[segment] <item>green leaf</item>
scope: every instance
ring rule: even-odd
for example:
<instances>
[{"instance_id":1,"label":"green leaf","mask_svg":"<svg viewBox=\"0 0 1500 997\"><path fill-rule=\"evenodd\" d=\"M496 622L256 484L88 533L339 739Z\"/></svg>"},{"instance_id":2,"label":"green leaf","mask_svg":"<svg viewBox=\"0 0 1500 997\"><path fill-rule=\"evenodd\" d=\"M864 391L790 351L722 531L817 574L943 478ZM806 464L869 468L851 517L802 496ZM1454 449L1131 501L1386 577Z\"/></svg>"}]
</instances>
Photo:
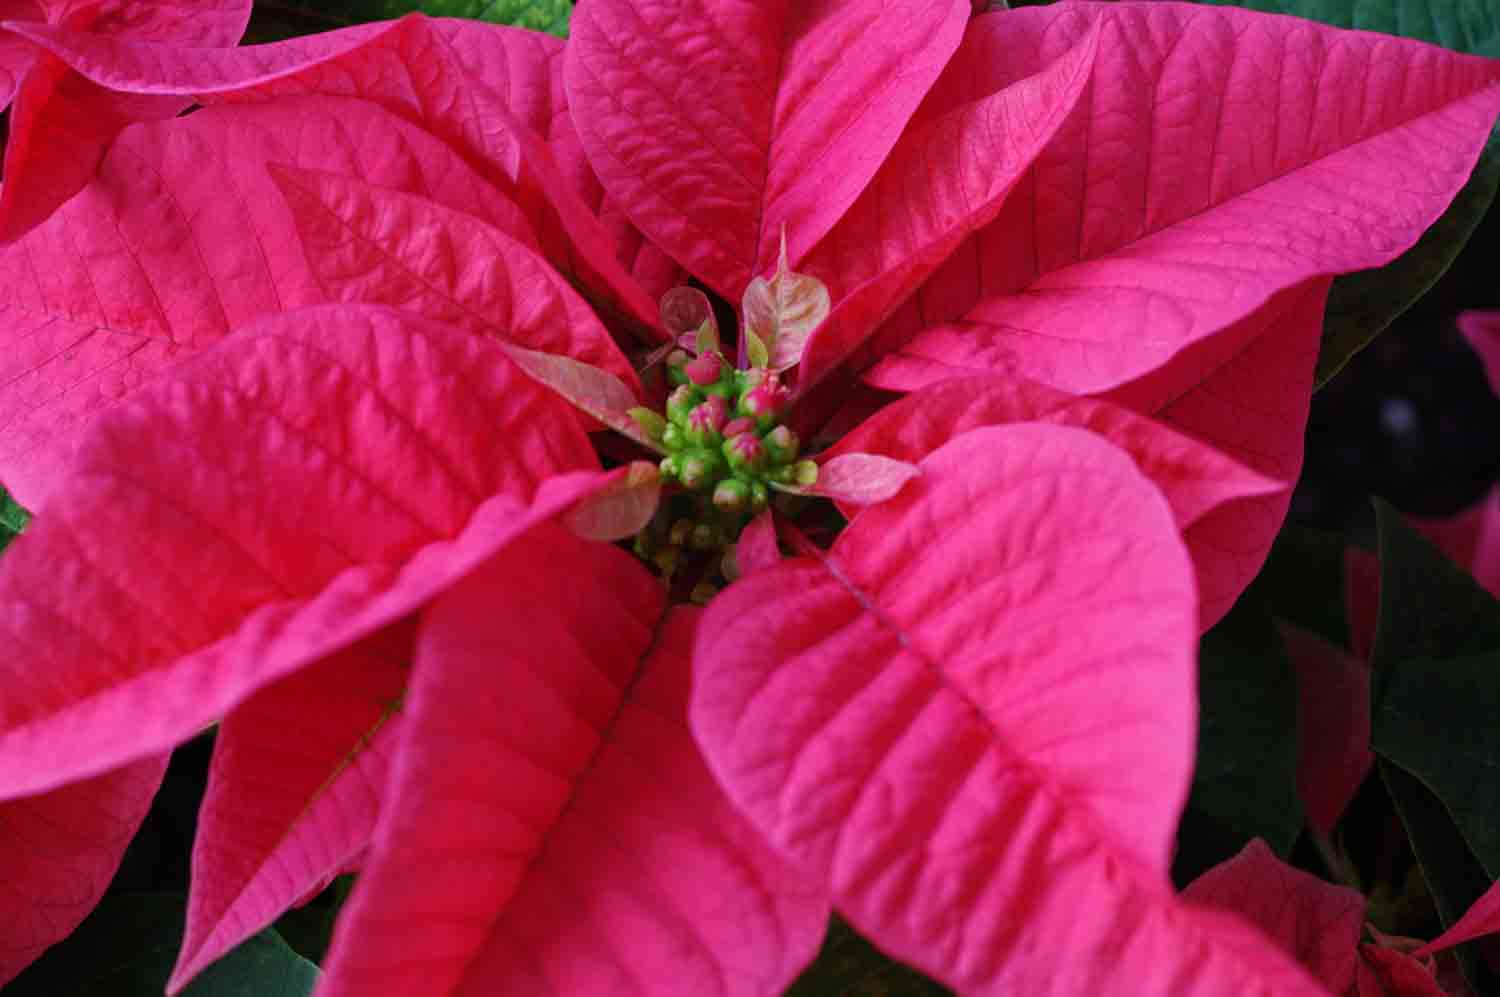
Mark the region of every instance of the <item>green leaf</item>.
<instances>
[{"instance_id":1,"label":"green leaf","mask_svg":"<svg viewBox=\"0 0 1500 997\"><path fill-rule=\"evenodd\" d=\"M4 489L0 487L0 551L3 551L10 541L22 531L31 518L30 513L13 500Z\"/></svg>"},{"instance_id":2,"label":"green leaf","mask_svg":"<svg viewBox=\"0 0 1500 997\"><path fill-rule=\"evenodd\" d=\"M1386 267L1336 278L1329 299L1315 383L1320 387L1433 285L1450 266L1493 201L1500 186L1500 134L1492 137L1472 177L1444 214L1413 247ZM1452 50L1493 57L1500 56L1500 5L1491 0L1205 0L1210 3L1299 16L1339 27L1373 31L1426 41Z\"/></svg>"},{"instance_id":3,"label":"green leaf","mask_svg":"<svg viewBox=\"0 0 1500 997\"><path fill-rule=\"evenodd\" d=\"M888 958L835 914L831 920L823 945L816 959L798 978L786 992L786 997L938 997L953 993L914 969Z\"/></svg>"},{"instance_id":4,"label":"green leaf","mask_svg":"<svg viewBox=\"0 0 1500 997\"><path fill-rule=\"evenodd\" d=\"M1381 567L1380 607L1375 642L1371 653L1373 701L1379 709L1388 683L1407 660L1455 658L1500 650L1500 603L1460 568L1405 523L1399 512L1381 499L1375 500Z\"/></svg>"},{"instance_id":5,"label":"green leaf","mask_svg":"<svg viewBox=\"0 0 1500 997\"><path fill-rule=\"evenodd\" d=\"M1500 878L1500 781L1493 777L1500 768L1500 739L1496 739L1496 717L1500 715L1500 656L1500 652L1445 660L1405 659L1395 666L1387 677L1384 693L1372 716L1372 748L1419 779L1438 796L1491 880Z\"/></svg>"},{"instance_id":6,"label":"green leaf","mask_svg":"<svg viewBox=\"0 0 1500 997\"><path fill-rule=\"evenodd\" d=\"M184 897L160 894L121 894L106 898L72 935L54 947L3 989L6 997L161 997L178 951L186 906ZM273 931L267 930L247 941L204 972L181 992L181 997L308 997L318 982L318 968L297 954Z\"/></svg>"},{"instance_id":7,"label":"green leaf","mask_svg":"<svg viewBox=\"0 0 1500 997\"><path fill-rule=\"evenodd\" d=\"M1346 542L1341 534L1303 528L1286 528L1277 536L1266 563L1256 580L1256 588L1262 592L1272 614L1341 647L1349 647L1349 637L1343 597Z\"/></svg>"},{"instance_id":8,"label":"green leaf","mask_svg":"<svg viewBox=\"0 0 1500 997\"><path fill-rule=\"evenodd\" d=\"M433 16L459 17L541 31L565 38L573 4L567 0L269 0L257 0L245 44L267 42L359 23L395 18L417 11Z\"/></svg>"},{"instance_id":9,"label":"green leaf","mask_svg":"<svg viewBox=\"0 0 1500 997\"><path fill-rule=\"evenodd\" d=\"M1296 791L1298 701L1295 672L1283 648L1266 601L1258 584L1246 592L1228 615L1202 637L1199 655L1200 724L1197 763L1172 875L1182 883L1235 854L1253 837L1261 837L1279 854L1286 857L1301 830L1304 815Z\"/></svg>"},{"instance_id":10,"label":"green leaf","mask_svg":"<svg viewBox=\"0 0 1500 997\"><path fill-rule=\"evenodd\" d=\"M1391 762L1380 760L1377 766L1406 831L1418 864L1426 881L1441 923L1445 929L1453 924L1490 885L1487 875L1467 846L1442 802L1416 777ZM1455 951L1466 979L1475 993L1500 993L1500 983L1476 956L1473 942L1456 947Z\"/></svg>"}]
</instances>

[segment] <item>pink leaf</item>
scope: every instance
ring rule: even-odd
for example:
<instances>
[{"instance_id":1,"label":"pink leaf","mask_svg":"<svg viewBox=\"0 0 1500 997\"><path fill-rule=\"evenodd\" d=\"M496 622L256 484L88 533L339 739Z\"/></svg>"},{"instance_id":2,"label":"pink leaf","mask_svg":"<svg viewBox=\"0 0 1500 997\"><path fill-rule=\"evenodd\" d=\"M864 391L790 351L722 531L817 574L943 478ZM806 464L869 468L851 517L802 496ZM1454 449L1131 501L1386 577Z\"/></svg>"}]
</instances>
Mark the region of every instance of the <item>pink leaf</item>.
<instances>
[{"instance_id":1,"label":"pink leaf","mask_svg":"<svg viewBox=\"0 0 1500 997\"><path fill-rule=\"evenodd\" d=\"M1457 322L1460 329L1481 360L1493 391L1500 396L1500 312L1480 312L1470 311L1458 316Z\"/></svg>"},{"instance_id":2,"label":"pink leaf","mask_svg":"<svg viewBox=\"0 0 1500 997\"><path fill-rule=\"evenodd\" d=\"M1221 572L1219 548L1203 543L1193 526L1228 504L1282 492L1284 483L1253 472L1214 449L1153 420L1104 401L1075 397L1022 379L991 375L971 375L946 379L881 408L828 450L828 456L863 450L913 462L957 436L979 426L1032 421L1077 426L1099 434L1130 454L1144 474L1161 488L1187 538L1199 580Z\"/></svg>"},{"instance_id":3,"label":"pink leaf","mask_svg":"<svg viewBox=\"0 0 1500 997\"><path fill-rule=\"evenodd\" d=\"M1026 425L975 429L926 457L920 476L895 498L860 514L824 558L796 558L731 585L706 611L696 648L693 724L711 766L733 800L794 862L830 882L838 909L890 955L913 963L964 993L1048 995L1165 993L1219 997L1242 993L1313 994L1319 991L1298 969L1233 921L1184 909L1173 897L1165 874L1192 761L1196 619L1191 567L1166 503L1124 453L1078 428Z\"/></svg>"},{"instance_id":4,"label":"pink leaf","mask_svg":"<svg viewBox=\"0 0 1500 997\"><path fill-rule=\"evenodd\" d=\"M1437 218L1470 173L1500 105L1500 64L1414 42L1230 8L1150 3L1071 3L976 20L971 38L988 46L990 72L1011 79L1038 71L1099 25L1102 34L1088 91L990 226L975 235L882 332L874 354L897 348L964 366L1011 370L1079 394L1104 391L1173 363L1180 353L1249 315L1279 290L1322 276L1380 265L1400 254Z\"/></svg>"},{"instance_id":5,"label":"pink leaf","mask_svg":"<svg viewBox=\"0 0 1500 997\"><path fill-rule=\"evenodd\" d=\"M48 22L76 31L177 44L228 47L238 44L249 20L252 4L246 0L118 0L110 3L98 3L93 0L42 0Z\"/></svg>"},{"instance_id":6,"label":"pink leaf","mask_svg":"<svg viewBox=\"0 0 1500 997\"><path fill-rule=\"evenodd\" d=\"M751 280L744 293L742 306L743 332L753 333L769 348L768 368L775 371L783 371L799 363L809 336L828 318L831 305L827 286L815 277L791 271L787 261L785 231L783 230L775 274L768 278L758 276Z\"/></svg>"},{"instance_id":7,"label":"pink leaf","mask_svg":"<svg viewBox=\"0 0 1500 997\"><path fill-rule=\"evenodd\" d=\"M423 617L404 743L372 853L338 928L321 992L327 997L436 993L462 995L681 994L757 995L779 993L815 953L829 908L821 891L787 868L729 805L704 766L685 724L695 610L676 609L662 621L662 588L628 554L543 527L434 605Z\"/></svg>"},{"instance_id":8,"label":"pink leaf","mask_svg":"<svg viewBox=\"0 0 1500 997\"><path fill-rule=\"evenodd\" d=\"M1250 842L1237 856L1208 870L1186 888L1182 899L1233 912L1256 926L1280 948L1310 970L1333 994L1345 994L1356 982L1356 946L1360 940L1365 908L1364 896L1352 889L1332 885L1282 862L1260 838Z\"/></svg>"},{"instance_id":9,"label":"pink leaf","mask_svg":"<svg viewBox=\"0 0 1500 997\"><path fill-rule=\"evenodd\" d=\"M0 987L46 949L69 934L96 905L116 871L125 850L147 812L166 767L166 755L145 760L44 794L0 802L0 895L0 922L6 926L0 941Z\"/></svg>"},{"instance_id":10,"label":"pink leaf","mask_svg":"<svg viewBox=\"0 0 1500 997\"><path fill-rule=\"evenodd\" d=\"M782 559L777 536L777 530L774 510L768 509L753 519L742 531L734 549L736 564L741 578L778 565Z\"/></svg>"},{"instance_id":11,"label":"pink leaf","mask_svg":"<svg viewBox=\"0 0 1500 997\"><path fill-rule=\"evenodd\" d=\"M1427 955L1457 945L1474 938L1500 931L1500 882L1490 886L1453 925L1426 945L1416 951L1416 955Z\"/></svg>"},{"instance_id":12,"label":"pink leaf","mask_svg":"<svg viewBox=\"0 0 1500 997\"><path fill-rule=\"evenodd\" d=\"M995 78L999 64L979 37L1005 26L999 21L972 24L964 42L868 188L803 262L804 268L828 281L839 301L829 321L810 339L800 377L799 392L817 383L865 339L970 236L993 220L1012 187L1056 133L1083 93L1096 56L1098 31L1088 32L1074 46L1029 78ZM974 86L975 80L995 80L993 91Z\"/></svg>"},{"instance_id":13,"label":"pink leaf","mask_svg":"<svg viewBox=\"0 0 1500 997\"><path fill-rule=\"evenodd\" d=\"M920 101L958 45L971 8L960 0L903 0L896 4L856 0L701 5L650 0L590 0L572 18L564 74L578 136L603 185L643 232L729 301L738 300L752 277L772 265L782 224L787 225L794 265L829 230L869 182Z\"/></svg>"},{"instance_id":14,"label":"pink leaf","mask_svg":"<svg viewBox=\"0 0 1500 997\"><path fill-rule=\"evenodd\" d=\"M657 511L661 489L659 472L656 464L646 461L635 461L626 468L617 470L613 480L571 508L564 516L564 523L574 534L584 539L611 542L628 538L645 528Z\"/></svg>"},{"instance_id":15,"label":"pink leaf","mask_svg":"<svg viewBox=\"0 0 1500 997\"><path fill-rule=\"evenodd\" d=\"M167 990L175 993L200 970L261 929L345 867L367 845L374 828L399 717L397 709L406 683L411 634L397 627L263 689L239 705L222 724L216 738L207 792L198 818L185 937Z\"/></svg>"},{"instance_id":16,"label":"pink leaf","mask_svg":"<svg viewBox=\"0 0 1500 997\"><path fill-rule=\"evenodd\" d=\"M4 184L0 186L0 242L12 242L42 222L90 181L114 136L132 122L173 118L190 103L184 98L112 93L81 77L56 58L44 52L24 78L11 110L9 134L4 151Z\"/></svg>"},{"instance_id":17,"label":"pink leaf","mask_svg":"<svg viewBox=\"0 0 1500 997\"><path fill-rule=\"evenodd\" d=\"M637 391L636 374L602 324L564 278L530 248L531 232L513 235L425 198L387 191L339 174L290 169L272 164L270 170L292 210L299 235L314 272L331 299L392 305L452 324L495 335L504 329L504 341L533 350L562 354L606 370Z\"/></svg>"},{"instance_id":18,"label":"pink leaf","mask_svg":"<svg viewBox=\"0 0 1500 997\"><path fill-rule=\"evenodd\" d=\"M1326 835L1331 832L1373 765L1374 756L1370 749L1370 669L1365 661L1307 631L1282 622L1280 629L1285 649L1297 671L1300 707L1297 789L1309 822Z\"/></svg>"},{"instance_id":19,"label":"pink leaf","mask_svg":"<svg viewBox=\"0 0 1500 997\"><path fill-rule=\"evenodd\" d=\"M163 750L221 716L256 690L347 646L409 613L523 529L529 517L549 517L607 481L606 475L566 473L596 466L583 434L559 403L532 386L495 346L467 334L382 309L331 307L302 311L251 327L100 420L81 446L73 473L0 562L0 633L13 651L0 661L0 798L41 791Z\"/></svg>"},{"instance_id":20,"label":"pink leaf","mask_svg":"<svg viewBox=\"0 0 1500 997\"><path fill-rule=\"evenodd\" d=\"M446 206L504 228L516 211L453 152L430 135L363 101L304 98L269 107L206 109L183 119L130 129L117 140L92 183L45 224L0 253L0 309L11 337L0 359L0 454L6 486L26 506L37 509L69 462L79 435L89 419L132 395L163 369L213 344L231 330L268 314L326 300L298 245L293 217L264 165L268 162L344 172L382 188L436 194Z\"/></svg>"},{"instance_id":21,"label":"pink leaf","mask_svg":"<svg viewBox=\"0 0 1500 997\"><path fill-rule=\"evenodd\" d=\"M1500 487L1493 487L1478 502L1453 516L1440 519L1413 519L1412 525L1456 563L1470 572L1478 583L1492 594L1500 595Z\"/></svg>"},{"instance_id":22,"label":"pink leaf","mask_svg":"<svg viewBox=\"0 0 1500 997\"><path fill-rule=\"evenodd\" d=\"M1370 944L1361 944L1359 948L1360 958L1357 981L1357 997L1450 997L1449 992L1439 985L1432 972L1418 960L1403 952Z\"/></svg>"},{"instance_id":23,"label":"pink leaf","mask_svg":"<svg viewBox=\"0 0 1500 997\"><path fill-rule=\"evenodd\" d=\"M819 464L816 483L810 487L796 489L798 493L818 495L853 505L868 505L884 501L898 493L907 482L921 473L918 467L911 463L874 454L844 452Z\"/></svg>"}]
</instances>

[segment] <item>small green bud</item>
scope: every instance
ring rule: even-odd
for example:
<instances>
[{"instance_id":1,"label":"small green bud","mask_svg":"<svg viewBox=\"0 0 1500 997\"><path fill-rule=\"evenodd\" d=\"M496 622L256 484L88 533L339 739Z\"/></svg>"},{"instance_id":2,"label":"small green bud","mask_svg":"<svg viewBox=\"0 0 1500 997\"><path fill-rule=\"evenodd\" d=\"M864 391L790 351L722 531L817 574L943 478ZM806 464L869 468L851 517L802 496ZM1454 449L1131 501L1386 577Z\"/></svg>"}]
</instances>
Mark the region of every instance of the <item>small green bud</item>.
<instances>
[{"instance_id":1,"label":"small green bud","mask_svg":"<svg viewBox=\"0 0 1500 997\"><path fill-rule=\"evenodd\" d=\"M682 384L669 395L666 405L667 418L673 423L684 424L688 414L702 399L702 394L692 386L687 384Z\"/></svg>"},{"instance_id":2,"label":"small green bud","mask_svg":"<svg viewBox=\"0 0 1500 997\"><path fill-rule=\"evenodd\" d=\"M669 455L661 460L658 465L663 481L668 482L680 479L681 463L677 456Z\"/></svg>"},{"instance_id":3,"label":"small green bud","mask_svg":"<svg viewBox=\"0 0 1500 997\"><path fill-rule=\"evenodd\" d=\"M753 515L758 515L768 507L770 498L768 489L764 483L758 480L751 483L751 511Z\"/></svg>"},{"instance_id":4,"label":"small green bud","mask_svg":"<svg viewBox=\"0 0 1500 997\"><path fill-rule=\"evenodd\" d=\"M774 428L762 439L773 462L777 464L786 464L794 460L798 455L800 442L796 434L785 425L779 425Z\"/></svg>"},{"instance_id":5,"label":"small green bud","mask_svg":"<svg viewBox=\"0 0 1500 997\"><path fill-rule=\"evenodd\" d=\"M810 487L817 483L818 475L818 465L812 460L805 459L799 461L793 466L795 483L802 488Z\"/></svg>"},{"instance_id":6,"label":"small green bud","mask_svg":"<svg viewBox=\"0 0 1500 997\"><path fill-rule=\"evenodd\" d=\"M696 490L705 487L713 481L722 464L711 451L693 451L683 459L679 479L686 488Z\"/></svg>"},{"instance_id":7,"label":"small green bud","mask_svg":"<svg viewBox=\"0 0 1500 997\"><path fill-rule=\"evenodd\" d=\"M670 450L679 450L687 446L688 440L686 431L676 423L667 423L663 431L661 442Z\"/></svg>"}]
</instances>

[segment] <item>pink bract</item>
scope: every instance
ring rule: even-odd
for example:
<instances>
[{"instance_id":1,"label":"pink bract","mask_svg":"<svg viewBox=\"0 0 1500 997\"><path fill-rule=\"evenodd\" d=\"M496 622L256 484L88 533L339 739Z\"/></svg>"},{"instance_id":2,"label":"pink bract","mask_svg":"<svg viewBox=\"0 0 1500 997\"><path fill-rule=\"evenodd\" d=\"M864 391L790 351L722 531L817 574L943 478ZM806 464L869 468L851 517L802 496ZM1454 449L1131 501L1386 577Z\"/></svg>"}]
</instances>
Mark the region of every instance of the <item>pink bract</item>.
<instances>
[{"instance_id":1,"label":"pink bract","mask_svg":"<svg viewBox=\"0 0 1500 997\"><path fill-rule=\"evenodd\" d=\"M1193 756L1195 642L1259 567L1294 477L1329 275L1385 262L1415 240L1463 183L1500 103L1496 65L1424 46L1236 11L1167 4L1075 4L977 17L959 0L747 4L588 0L566 46L521 32L418 18L280 46L214 52L29 27L25 36L90 85L209 104L190 117L127 128L82 191L0 257L12 345L0 362L4 480L39 517L0 564L1 630L24 657L0 664L0 816L77 813L73 791L123 794L120 827L132 825L161 753L211 722L221 722L176 986L360 854L366 871L332 951L325 992L581 992L600 979L614 992L776 993L814 952L830 897L875 943L969 993L1318 993L1314 979L1243 923L1175 899L1165 873ZM628 434L627 407L651 400L629 357L687 330L658 328L657 296L689 273L733 302L775 264L784 225L790 265L830 289L829 319L796 335L795 413L812 441L860 376L911 395L856 425L823 456L853 520L826 552L787 522L799 556L782 559L772 516L743 537L745 573L703 612L665 608L658 583L624 553L584 539L635 513L589 503L633 496L627 469L603 474L579 417L538 379ZM93 875L119 855L116 835L66 857ZM1216 141L1223 120L1275 142ZM275 768L288 776L262 801L247 794ZM1353 208L1329 224L1332 184Z\"/></svg>"},{"instance_id":2,"label":"pink bract","mask_svg":"<svg viewBox=\"0 0 1500 997\"><path fill-rule=\"evenodd\" d=\"M1183 899L1199 905L1229 911L1251 923L1315 975L1329 993L1357 997L1443 997L1450 992L1441 982L1432 955L1470 938L1500 930L1500 888L1488 890L1450 930L1426 945L1369 931L1376 941L1368 941L1364 930L1365 898L1353 889L1333 885L1282 862L1263 841L1256 839L1235 857L1205 872L1183 892Z\"/></svg>"},{"instance_id":3,"label":"pink bract","mask_svg":"<svg viewBox=\"0 0 1500 997\"><path fill-rule=\"evenodd\" d=\"M172 118L192 102L186 97L107 88L87 79L26 35L31 26L44 25L63 37L127 38L161 47L227 48L236 45L249 20L250 0L191 0L187 3L135 0L111 4L58 0L45 0L30 7L42 20L8 19L0 22L0 110L9 107L11 114L4 158L4 184L0 188L0 241L12 241L40 222L88 183L102 154L118 132L132 122Z\"/></svg>"}]
</instances>

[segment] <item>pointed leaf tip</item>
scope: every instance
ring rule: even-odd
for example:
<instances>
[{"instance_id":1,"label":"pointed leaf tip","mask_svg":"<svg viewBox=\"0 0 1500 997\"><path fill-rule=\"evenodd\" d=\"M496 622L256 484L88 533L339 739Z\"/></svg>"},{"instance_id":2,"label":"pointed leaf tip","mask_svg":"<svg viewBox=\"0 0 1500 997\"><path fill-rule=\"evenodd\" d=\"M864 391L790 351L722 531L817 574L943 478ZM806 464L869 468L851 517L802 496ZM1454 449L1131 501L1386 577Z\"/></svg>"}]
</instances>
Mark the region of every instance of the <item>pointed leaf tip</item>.
<instances>
[{"instance_id":1,"label":"pointed leaf tip","mask_svg":"<svg viewBox=\"0 0 1500 997\"><path fill-rule=\"evenodd\" d=\"M564 515L565 524L576 535L584 539L612 542L633 536L649 523L658 506L661 487L659 468L649 461L634 461L602 488L584 498Z\"/></svg>"},{"instance_id":2,"label":"pointed leaf tip","mask_svg":"<svg viewBox=\"0 0 1500 997\"><path fill-rule=\"evenodd\" d=\"M656 452L666 453L661 444L653 438L632 413L641 407L628 386L607 371L568 357L527 349L508 343L500 343L501 347L527 376L557 393L575 407L625 436Z\"/></svg>"}]
</instances>

